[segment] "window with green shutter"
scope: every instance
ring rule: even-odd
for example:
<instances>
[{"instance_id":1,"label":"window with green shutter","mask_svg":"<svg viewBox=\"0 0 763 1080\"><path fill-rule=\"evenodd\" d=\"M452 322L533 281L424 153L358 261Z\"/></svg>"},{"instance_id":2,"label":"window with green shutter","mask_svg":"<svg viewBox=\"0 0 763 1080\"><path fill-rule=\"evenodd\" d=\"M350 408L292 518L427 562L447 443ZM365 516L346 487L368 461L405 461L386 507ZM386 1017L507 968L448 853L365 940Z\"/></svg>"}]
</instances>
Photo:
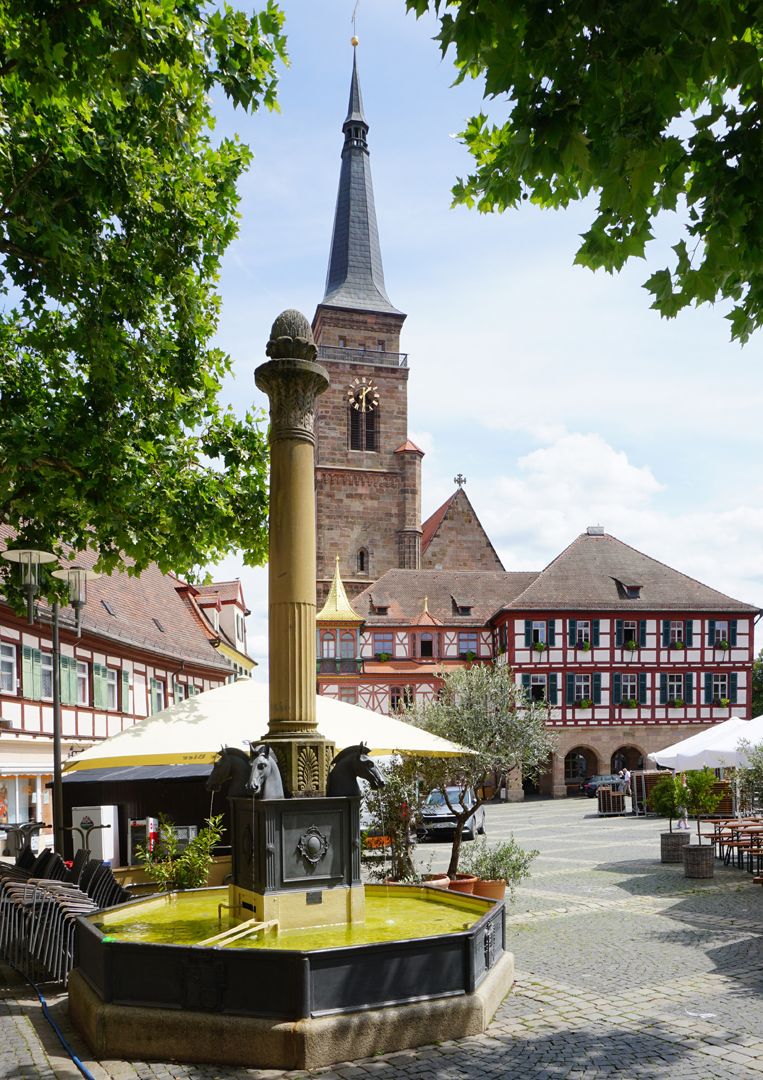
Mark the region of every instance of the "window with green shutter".
<instances>
[{"instance_id":1,"label":"window with green shutter","mask_svg":"<svg viewBox=\"0 0 763 1080\"><path fill-rule=\"evenodd\" d=\"M729 621L729 643L732 647L737 645L737 632L738 620L733 619Z\"/></svg>"},{"instance_id":2,"label":"window with green shutter","mask_svg":"<svg viewBox=\"0 0 763 1080\"><path fill-rule=\"evenodd\" d=\"M736 704L738 699L738 674L734 672L729 673L729 700L731 704Z\"/></svg>"},{"instance_id":3,"label":"window with green shutter","mask_svg":"<svg viewBox=\"0 0 763 1080\"><path fill-rule=\"evenodd\" d=\"M61 656L60 659L59 676L60 680L60 696L62 704L68 705L72 705L76 704L78 699L77 690L77 665L76 661L73 657Z\"/></svg>"},{"instance_id":4,"label":"window with green shutter","mask_svg":"<svg viewBox=\"0 0 763 1080\"><path fill-rule=\"evenodd\" d=\"M568 622L568 644L573 648L577 642L577 621L571 618Z\"/></svg>"},{"instance_id":5,"label":"window with green shutter","mask_svg":"<svg viewBox=\"0 0 763 1080\"><path fill-rule=\"evenodd\" d=\"M686 621L685 634L685 642L687 647L691 647L693 644L693 620L690 619Z\"/></svg>"},{"instance_id":6,"label":"window with green shutter","mask_svg":"<svg viewBox=\"0 0 763 1080\"><path fill-rule=\"evenodd\" d=\"M549 647L555 646L556 642L555 621L553 619L548 621L547 633L548 637L547 638Z\"/></svg>"},{"instance_id":7,"label":"window with green shutter","mask_svg":"<svg viewBox=\"0 0 763 1080\"><path fill-rule=\"evenodd\" d=\"M523 689L529 693L530 685L530 673L526 674L522 674L521 678L521 682Z\"/></svg>"},{"instance_id":8,"label":"window with green shutter","mask_svg":"<svg viewBox=\"0 0 763 1080\"><path fill-rule=\"evenodd\" d=\"M615 623L615 646L622 649L624 642L624 620L618 619Z\"/></svg>"},{"instance_id":9,"label":"window with green shutter","mask_svg":"<svg viewBox=\"0 0 763 1080\"><path fill-rule=\"evenodd\" d=\"M708 627L707 642L708 646L715 646L715 636L716 624L715 620L708 620Z\"/></svg>"},{"instance_id":10,"label":"window with green shutter","mask_svg":"<svg viewBox=\"0 0 763 1080\"><path fill-rule=\"evenodd\" d=\"M130 679L129 672L122 668L121 675L121 684L120 705L122 713L129 713L130 711L129 693L130 687Z\"/></svg>"},{"instance_id":11,"label":"window with green shutter","mask_svg":"<svg viewBox=\"0 0 763 1080\"><path fill-rule=\"evenodd\" d=\"M575 691L574 674L568 673L566 677L566 704L569 706L573 705L575 698Z\"/></svg>"},{"instance_id":12,"label":"window with green shutter","mask_svg":"<svg viewBox=\"0 0 763 1080\"><path fill-rule=\"evenodd\" d=\"M692 673L686 673L684 676L684 691L683 696L686 704L693 704L693 689L694 681Z\"/></svg>"},{"instance_id":13,"label":"window with green shutter","mask_svg":"<svg viewBox=\"0 0 763 1080\"><path fill-rule=\"evenodd\" d=\"M532 620L526 619L524 622L524 644L526 648L530 648L532 645Z\"/></svg>"},{"instance_id":14,"label":"window with green shutter","mask_svg":"<svg viewBox=\"0 0 763 1080\"><path fill-rule=\"evenodd\" d=\"M601 704L601 697L602 677L600 673L596 672L593 675L593 700L594 704Z\"/></svg>"},{"instance_id":15,"label":"window with green shutter","mask_svg":"<svg viewBox=\"0 0 763 1080\"><path fill-rule=\"evenodd\" d=\"M712 673L705 673L704 682L704 704L712 704L713 700L713 678Z\"/></svg>"},{"instance_id":16,"label":"window with green shutter","mask_svg":"<svg viewBox=\"0 0 763 1080\"><path fill-rule=\"evenodd\" d=\"M107 710L108 706L108 668L104 665L97 663L93 663L93 704L95 709Z\"/></svg>"},{"instance_id":17,"label":"window with green shutter","mask_svg":"<svg viewBox=\"0 0 763 1080\"><path fill-rule=\"evenodd\" d=\"M42 700L42 692L41 652L24 644L22 651L22 675L23 697L32 700Z\"/></svg>"},{"instance_id":18,"label":"window with green shutter","mask_svg":"<svg viewBox=\"0 0 763 1080\"><path fill-rule=\"evenodd\" d=\"M592 643L594 647L600 646L600 620L594 619L592 622Z\"/></svg>"},{"instance_id":19,"label":"window with green shutter","mask_svg":"<svg viewBox=\"0 0 763 1080\"><path fill-rule=\"evenodd\" d=\"M645 647L647 642L647 621L644 619L639 620L639 643L640 647Z\"/></svg>"},{"instance_id":20,"label":"window with green shutter","mask_svg":"<svg viewBox=\"0 0 763 1080\"><path fill-rule=\"evenodd\" d=\"M613 673L613 704L618 705L622 703L622 677L620 673Z\"/></svg>"},{"instance_id":21,"label":"window with green shutter","mask_svg":"<svg viewBox=\"0 0 763 1080\"><path fill-rule=\"evenodd\" d=\"M648 702L647 675L645 672L641 672L638 677L639 700L639 704L646 705Z\"/></svg>"},{"instance_id":22,"label":"window with green shutter","mask_svg":"<svg viewBox=\"0 0 763 1080\"><path fill-rule=\"evenodd\" d=\"M549 673L548 680L548 698L549 704L554 705L558 704L558 681L556 673Z\"/></svg>"},{"instance_id":23,"label":"window with green shutter","mask_svg":"<svg viewBox=\"0 0 763 1080\"><path fill-rule=\"evenodd\" d=\"M660 673L660 704L667 705L668 697L668 678L667 673Z\"/></svg>"},{"instance_id":24,"label":"window with green shutter","mask_svg":"<svg viewBox=\"0 0 763 1080\"><path fill-rule=\"evenodd\" d=\"M670 644L670 634L671 624L670 620L662 620L662 648L668 648Z\"/></svg>"}]
</instances>

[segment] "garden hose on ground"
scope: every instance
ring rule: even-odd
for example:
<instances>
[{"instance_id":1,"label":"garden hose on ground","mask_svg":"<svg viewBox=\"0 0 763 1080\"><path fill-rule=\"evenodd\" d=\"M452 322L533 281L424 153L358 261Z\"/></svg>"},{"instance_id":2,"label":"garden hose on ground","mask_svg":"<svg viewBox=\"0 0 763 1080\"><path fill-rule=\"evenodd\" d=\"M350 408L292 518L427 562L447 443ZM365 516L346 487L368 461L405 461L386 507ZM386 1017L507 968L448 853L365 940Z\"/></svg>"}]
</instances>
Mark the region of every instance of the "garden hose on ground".
<instances>
[{"instance_id":1,"label":"garden hose on ground","mask_svg":"<svg viewBox=\"0 0 763 1080\"><path fill-rule=\"evenodd\" d=\"M11 965L15 971L25 979L33 988L41 1004L43 1014L55 1033L62 1046L82 1075L87 1080L95 1080L95 1078L76 1054L64 1035L56 1021L50 1012L48 1004L43 994L36 983L35 983L16 967Z\"/></svg>"}]
</instances>

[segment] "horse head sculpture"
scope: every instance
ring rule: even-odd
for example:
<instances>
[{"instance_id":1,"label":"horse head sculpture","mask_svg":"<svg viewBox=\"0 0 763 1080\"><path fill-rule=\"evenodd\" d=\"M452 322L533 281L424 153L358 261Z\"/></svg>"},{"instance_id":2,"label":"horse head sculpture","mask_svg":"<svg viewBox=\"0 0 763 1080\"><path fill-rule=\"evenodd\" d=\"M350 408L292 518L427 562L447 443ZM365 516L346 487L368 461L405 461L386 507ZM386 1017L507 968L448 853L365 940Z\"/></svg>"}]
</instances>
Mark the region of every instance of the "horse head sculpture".
<instances>
[{"instance_id":1,"label":"horse head sculpture","mask_svg":"<svg viewBox=\"0 0 763 1080\"><path fill-rule=\"evenodd\" d=\"M327 795L332 797L339 796L361 796L361 791L358 782L359 778L365 780L374 791L384 786L384 780L376 764L370 757L367 745L362 743L346 747L333 760L327 784Z\"/></svg>"},{"instance_id":2,"label":"horse head sculpture","mask_svg":"<svg viewBox=\"0 0 763 1080\"><path fill-rule=\"evenodd\" d=\"M265 799L284 798L284 789L276 757L270 747L264 744L258 744L250 743L248 792L256 799Z\"/></svg>"},{"instance_id":3,"label":"horse head sculpture","mask_svg":"<svg viewBox=\"0 0 763 1080\"><path fill-rule=\"evenodd\" d=\"M251 794L247 789L250 770L249 755L240 748L222 746L205 785L207 791L217 792L229 781L228 797L245 797Z\"/></svg>"}]
</instances>

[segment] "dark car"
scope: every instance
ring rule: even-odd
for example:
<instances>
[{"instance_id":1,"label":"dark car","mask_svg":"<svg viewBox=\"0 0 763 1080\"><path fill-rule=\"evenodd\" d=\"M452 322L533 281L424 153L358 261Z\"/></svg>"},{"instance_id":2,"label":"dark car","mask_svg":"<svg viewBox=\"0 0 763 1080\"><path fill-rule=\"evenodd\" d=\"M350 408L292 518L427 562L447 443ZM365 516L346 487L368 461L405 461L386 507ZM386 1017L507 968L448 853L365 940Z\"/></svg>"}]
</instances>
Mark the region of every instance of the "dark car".
<instances>
[{"instance_id":1,"label":"dark car","mask_svg":"<svg viewBox=\"0 0 763 1080\"><path fill-rule=\"evenodd\" d=\"M453 833L455 829L455 816L448 807L445 797L440 789L434 789L429 794L422 808L417 829L418 837L423 838L429 834L446 833ZM473 840L475 833L485 834L485 808L481 805L469 819L463 831L463 838ZM452 807L458 807L461 790L457 787L449 787L445 789ZM473 789L467 789L464 798L464 804L468 809L477 802Z\"/></svg>"},{"instance_id":2,"label":"dark car","mask_svg":"<svg viewBox=\"0 0 763 1080\"><path fill-rule=\"evenodd\" d=\"M616 774L596 774L586 779L581 786L581 791L586 795L591 798L595 797L600 786L610 786L615 790L620 790L622 782L622 778Z\"/></svg>"}]
</instances>

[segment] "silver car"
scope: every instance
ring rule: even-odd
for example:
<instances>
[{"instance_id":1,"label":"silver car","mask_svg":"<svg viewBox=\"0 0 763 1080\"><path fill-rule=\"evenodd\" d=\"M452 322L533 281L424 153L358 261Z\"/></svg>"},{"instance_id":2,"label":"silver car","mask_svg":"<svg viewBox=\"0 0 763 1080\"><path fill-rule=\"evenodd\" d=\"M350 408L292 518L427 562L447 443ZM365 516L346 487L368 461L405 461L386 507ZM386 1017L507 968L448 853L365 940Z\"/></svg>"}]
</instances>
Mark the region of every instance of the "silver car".
<instances>
[{"instance_id":1,"label":"silver car","mask_svg":"<svg viewBox=\"0 0 763 1080\"><path fill-rule=\"evenodd\" d=\"M417 832L420 838L445 832L453 832L456 824L455 816L448 807L445 797L440 789L433 789L429 794L423 806L417 828ZM476 833L485 834L485 809L482 804L468 820L463 831L463 839L473 839ZM446 787L448 799L454 808L460 805L461 788L456 787ZM468 809L477 802L473 789L469 788L464 795L463 803Z\"/></svg>"}]
</instances>

